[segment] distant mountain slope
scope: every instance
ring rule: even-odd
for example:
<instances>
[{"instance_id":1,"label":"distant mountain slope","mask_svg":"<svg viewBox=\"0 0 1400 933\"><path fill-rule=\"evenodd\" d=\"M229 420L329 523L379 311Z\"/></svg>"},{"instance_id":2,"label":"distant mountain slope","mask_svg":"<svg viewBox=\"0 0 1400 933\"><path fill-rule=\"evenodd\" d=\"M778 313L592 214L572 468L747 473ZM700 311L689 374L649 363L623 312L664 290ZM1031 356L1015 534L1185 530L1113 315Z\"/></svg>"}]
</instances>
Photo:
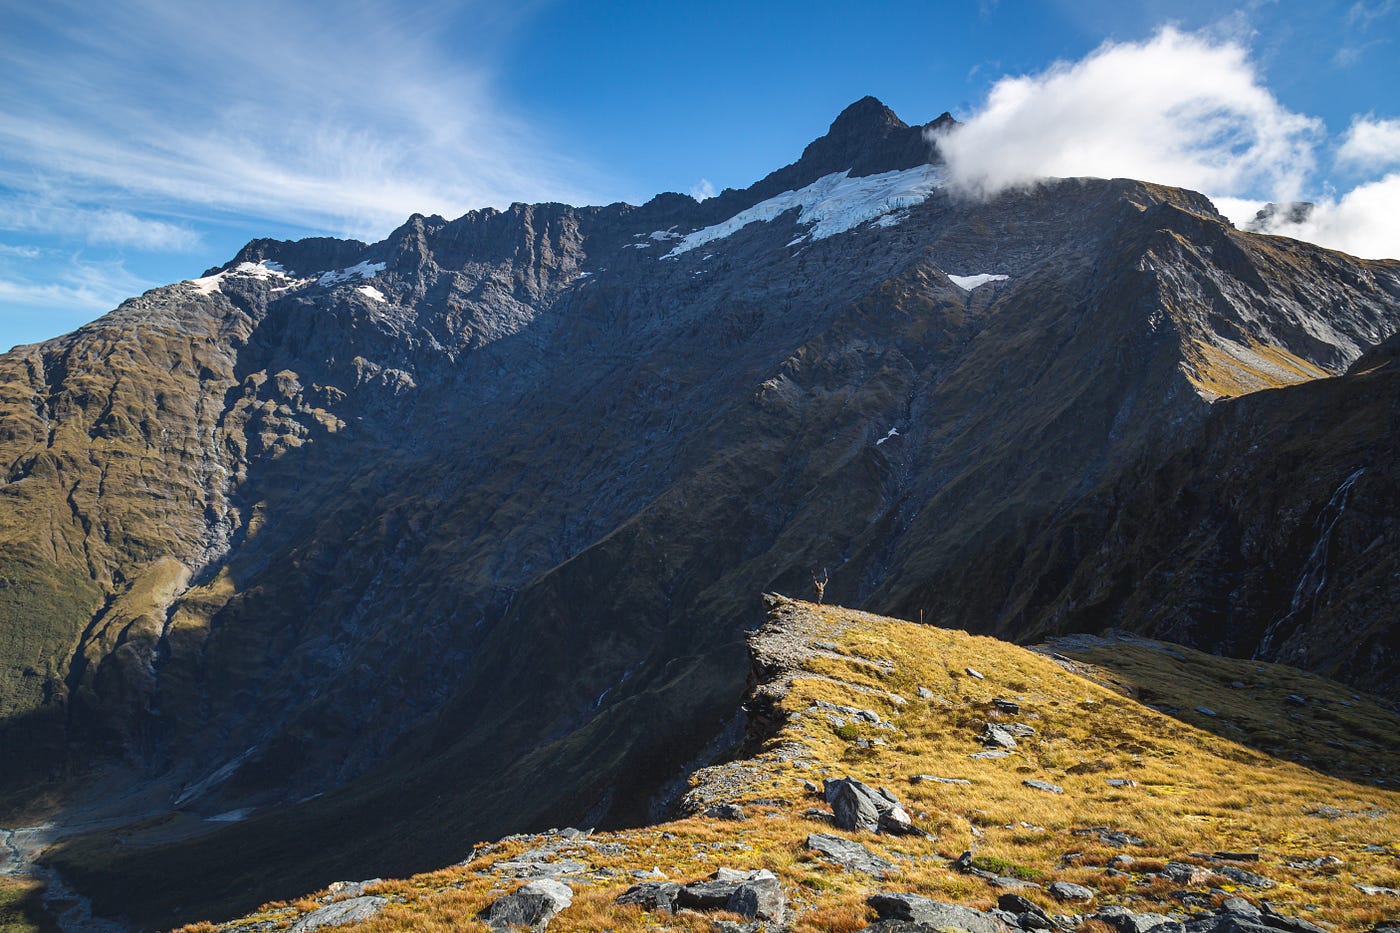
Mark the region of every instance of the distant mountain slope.
<instances>
[{"instance_id":1,"label":"distant mountain slope","mask_svg":"<svg viewBox=\"0 0 1400 933\"><path fill-rule=\"evenodd\" d=\"M1317 423L1336 428L1324 397L1377 377L1335 375L1400 326L1400 266L1233 230L1199 194L1128 180L1070 179L976 203L950 195L921 133L869 98L852 106L795 162L752 187L702 202L665 194L642 206L517 205L448 219L415 216L382 242L254 240L221 270L147 293L71 335L0 356L0 786L15 806L61 791L66 813L251 813L245 824L210 823L203 838L110 854L134 913L189 888L186 868L303 891L335 874L426 868L456 854L462 839L567 821L614 823L643 819L661 787L722 738L743 690L743 641L756 591L801 591L825 567L832 598L961 627L1029 636L1070 627L1174 625L1202 645L1297 658L1298 635L1267 640L1283 581L1297 581L1310 550L1296 540L1352 468L1301 455L1253 475L1268 506L1286 510L1261 590L1231 616L1186 609L1167 620L1129 600L1142 579L1167 595L1234 592L1210 576L1228 558L1120 568L1119 539L1139 534L1131 553L1152 556L1188 508L1159 521L1149 501L1122 513L1154 463L1178 470L1165 485L1188 496L1216 496L1218 475L1190 470L1217 435L1223 459L1241 433L1218 425L1259 398L1319 392ZM1374 416L1351 432L1352 449L1382 461L1392 421ZM1385 589L1357 598L1355 625L1386 629ZM1382 693L1398 687L1386 655L1356 674ZM1327 610L1293 626L1323 643L1343 615ZM1394 478L1378 465L1355 481L1360 498ZM293 837L324 839L327 852L310 864ZM1299 382L1305 385L1213 405L1207 399ZM1302 659L1338 673L1342 652Z\"/></svg>"}]
</instances>

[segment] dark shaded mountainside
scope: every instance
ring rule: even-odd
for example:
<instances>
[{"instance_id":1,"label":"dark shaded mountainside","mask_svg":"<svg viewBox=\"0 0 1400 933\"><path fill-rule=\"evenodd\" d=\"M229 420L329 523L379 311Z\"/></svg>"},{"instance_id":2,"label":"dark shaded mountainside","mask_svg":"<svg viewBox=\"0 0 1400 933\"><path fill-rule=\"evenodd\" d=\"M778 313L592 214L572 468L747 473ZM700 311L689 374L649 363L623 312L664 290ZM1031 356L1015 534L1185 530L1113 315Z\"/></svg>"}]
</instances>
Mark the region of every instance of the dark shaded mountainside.
<instances>
[{"instance_id":1,"label":"dark shaded mountainside","mask_svg":"<svg viewBox=\"0 0 1400 933\"><path fill-rule=\"evenodd\" d=\"M1070 179L973 203L945 190L925 135L870 97L848 108L800 160L747 189L700 202L672 193L638 206L515 205L447 220L416 215L382 242L257 240L205 278L153 290L71 335L0 356L0 784L11 807L58 806L149 821L62 848L54 857L102 908L147 925L235 910L346 876L411 872L460 858L468 841L563 822L619 824L646 818L664 784L722 741L743 692L744 640L758 591L806 591L813 570L830 570L829 598L913 619L1026 638L1115 624L1230 653L1284 659L1395 697L1397 691L1396 364L1361 355L1400 327L1400 267L1233 229L1200 194L1127 180Z\"/></svg>"}]
</instances>

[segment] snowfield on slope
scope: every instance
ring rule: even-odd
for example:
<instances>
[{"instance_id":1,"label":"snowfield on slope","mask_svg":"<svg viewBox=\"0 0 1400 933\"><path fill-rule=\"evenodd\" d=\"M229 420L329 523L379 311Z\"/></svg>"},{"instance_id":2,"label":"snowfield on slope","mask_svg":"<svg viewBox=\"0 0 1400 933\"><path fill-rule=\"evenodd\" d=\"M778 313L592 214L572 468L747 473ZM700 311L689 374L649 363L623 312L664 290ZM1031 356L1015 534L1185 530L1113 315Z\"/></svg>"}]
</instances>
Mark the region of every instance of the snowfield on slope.
<instances>
[{"instance_id":1,"label":"snowfield on slope","mask_svg":"<svg viewBox=\"0 0 1400 933\"><path fill-rule=\"evenodd\" d=\"M966 291L970 291L980 286L992 282L1009 280L1009 276L1004 274L995 274L981 273L967 276L948 274L948 278L956 285Z\"/></svg>"},{"instance_id":2,"label":"snowfield on slope","mask_svg":"<svg viewBox=\"0 0 1400 933\"><path fill-rule=\"evenodd\" d=\"M208 295L220 289L220 284L227 275L245 275L260 279L268 279L275 277L282 279L290 279L281 264L264 260L257 263L241 262L234 269L191 280L185 280L185 284L193 285L202 294Z\"/></svg>"},{"instance_id":3,"label":"snowfield on slope","mask_svg":"<svg viewBox=\"0 0 1400 933\"><path fill-rule=\"evenodd\" d=\"M364 279L373 278L385 270L386 266L384 262L371 263L364 261L346 269L322 273L318 279L318 285L327 286L341 284L348 281L355 276Z\"/></svg>"},{"instance_id":4,"label":"snowfield on slope","mask_svg":"<svg viewBox=\"0 0 1400 933\"><path fill-rule=\"evenodd\" d=\"M827 175L801 189L782 193L759 203L720 223L688 234L662 259L671 259L702 245L727 237L751 223L770 221L788 211L800 208L798 222L812 227L808 234L794 241L823 239L847 231L872 220L882 219L881 226L893 226L902 218L894 213L922 203L943 184L943 173L937 166L926 165L911 169L852 178L847 171Z\"/></svg>"}]
</instances>

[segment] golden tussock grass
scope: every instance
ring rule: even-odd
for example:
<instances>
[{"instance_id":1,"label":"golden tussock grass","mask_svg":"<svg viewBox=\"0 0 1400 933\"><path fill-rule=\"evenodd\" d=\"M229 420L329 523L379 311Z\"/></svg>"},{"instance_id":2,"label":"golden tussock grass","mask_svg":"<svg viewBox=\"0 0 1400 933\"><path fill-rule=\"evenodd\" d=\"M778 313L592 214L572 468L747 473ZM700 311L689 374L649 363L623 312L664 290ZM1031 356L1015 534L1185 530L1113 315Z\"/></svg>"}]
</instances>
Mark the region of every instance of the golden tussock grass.
<instances>
[{"instance_id":1,"label":"golden tussock grass","mask_svg":"<svg viewBox=\"0 0 1400 933\"><path fill-rule=\"evenodd\" d=\"M589 883L574 883L574 903L550 924L551 931L709 930L711 916L663 916L613 902L635 880L629 871L658 869L681 884L705 877L718 867L773 870L793 901L795 931L857 930L874 918L864 899L875 890L905 891L985 909L1003 892L946 864L966 848L1007 875L1082 883L1098 891L1098 903L1162 912L1182 908L1170 895L1180 884L1142 877L1171 860L1219 866L1200 856L1220 851L1256 853L1258 862L1236 864L1277 882L1265 892L1215 879L1213 886L1343 930L1369 929L1395 902L1360 893L1357 883L1400 888L1400 794L1384 787L1276 757L1244 743L1287 745L1294 733L1315 752L1328 734L1395 736L1400 719L1349 689L1283 668L1141 646L1086 653L1086 670L1110 686L1069 672L1048 658L998 640L796 602L787 608L816 639L837 645L808 659L781 704L788 721L748 766L737 799L751 818L739 823L692 816L652 827L596 834L589 845L563 846L557 856L589 863ZM512 839L466 865L379 885L372 891L400 901L357 928L367 933L479 929L478 912L524 882L503 878L490 867L539 843ZM830 809L802 783L847 776L893 791L932 838L856 835L835 829L804 811ZM837 867L804 847L811 831L851 837L899 867L885 882ZM1034 729L1006 759L976 760L987 722L1020 723ZM1210 732L1150 708L1122 691L1175 704L1211 705ZM865 723L838 729L826 711L805 712L819 701L872 710L895 730ZM1339 768L1390 768L1397 754L1393 739L1358 762L1339 761ZM1114 847L1084 829L1107 827L1144 839L1143 846ZM1301 680L1320 701L1304 708L1285 704ZM1105 876L1111 858L1132 855L1129 878ZM1043 890L1021 892L1053 913L1064 911ZM258 915L293 915L315 905L305 899ZM966 779L971 784L912 783L915 774ZM1028 778L1060 785L1063 795L1027 787ZM1336 867L1306 865L1325 854L1342 859ZM999 711L993 699L1016 701L1020 714ZM806 748L795 760L780 760L779 749ZM1133 787L1111 788L1109 778L1136 781ZM1108 932L1092 921L1080 930Z\"/></svg>"}]
</instances>

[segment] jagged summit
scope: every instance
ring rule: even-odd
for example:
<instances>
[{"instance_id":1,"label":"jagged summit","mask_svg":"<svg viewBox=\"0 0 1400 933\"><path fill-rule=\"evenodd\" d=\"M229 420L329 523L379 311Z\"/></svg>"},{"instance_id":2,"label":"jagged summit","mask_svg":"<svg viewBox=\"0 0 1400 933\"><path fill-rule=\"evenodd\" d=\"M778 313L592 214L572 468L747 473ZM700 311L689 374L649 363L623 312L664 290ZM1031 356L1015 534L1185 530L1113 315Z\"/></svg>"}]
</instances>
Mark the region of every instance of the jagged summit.
<instances>
[{"instance_id":1,"label":"jagged summit","mask_svg":"<svg viewBox=\"0 0 1400 933\"><path fill-rule=\"evenodd\" d=\"M886 105L873 96L867 96L847 107L832 123L827 133L807 146L797 166L822 174L849 169L853 177L910 168L939 159L936 150L928 141L926 131L950 126L956 123L947 111L924 126L909 126Z\"/></svg>"},{"instance_id":2,"label":"jagged summit","mask_svg":"<svg viewBox=\"0 0 1400 933\"><path fill-rule=\"evenodd\" d=\"M798 160L770 174L747 189L740 191L729 189L705 205L711 214L732 214L786 191L794 191L830 174L847 171L853 176L865 176L912 168L940 160L936 149L927 139L926 130L954 125L955 121L947 111L926 125L909 126L879 99L867 96L851 104L838 115L825 134L807 145Z\"/></svg>"}]
</instances>

